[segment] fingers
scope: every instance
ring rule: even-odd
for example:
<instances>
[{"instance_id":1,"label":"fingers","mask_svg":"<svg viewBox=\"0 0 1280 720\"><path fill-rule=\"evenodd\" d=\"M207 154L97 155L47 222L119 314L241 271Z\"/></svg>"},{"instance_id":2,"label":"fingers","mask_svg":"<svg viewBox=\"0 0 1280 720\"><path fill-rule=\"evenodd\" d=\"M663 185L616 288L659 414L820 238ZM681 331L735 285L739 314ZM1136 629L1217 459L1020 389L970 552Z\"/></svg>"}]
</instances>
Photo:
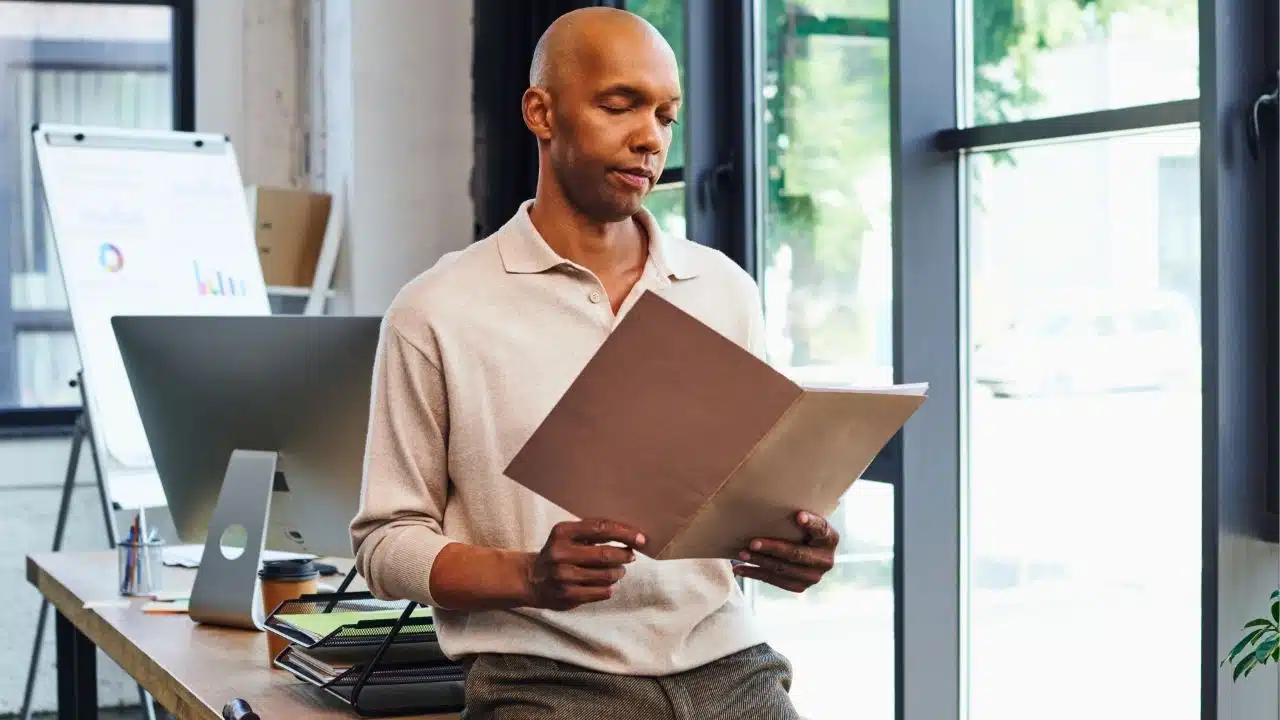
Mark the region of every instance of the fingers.
<instances>
[{"instance_id":1,"label":"fingers","mask_svg":"<svg viewBox=\"0 0 1280 720\"><path fill-rule=\"evenodd\" d=\"M595 568L564 564L560 564L553 567L551 573L554 580L563 585L604 586L615 584L623 578L626 572L625 567Z\"/></svg>"},{"instance_id":2,"label":"fingers","mask_svg":"<svg viewBox=\"0 0 1280 720\"><path fill-rule=\"evenodd\" d=\"M820 564L797 564L768 555L757 553L742 552L740 556L744 562L777 576L799 581L807 585L812 585L821 580L826 571Z\"/></svg>"},{"instance_id":3,"label":"fingers","mask_svg":"<svg viewBox=\"0 0 1280 720\"><path fill-rule=\"evenodd\" d=\"M796 521L805 532L807 537L807 544L814 547L834 548L838 545L839 534L830 524L825 517L809 512L802 511L797 514Z\"/></svg>"},{"instance_id":4,"label":"fingers","mask_svg":"<svg viewBox=\"0 0 1280 720\"><path fill-rule=\"evenodd\" d=\"M773 539L758 539L752 541L749 548L750 552L744 551L741 559L755 563L754 559L748 560L748 556L752 558L766 558L794 565L814 568L823 572L831 569L834 564L834 553L829 549L796 544Z\"/></svg>"},{"instance_id":5,"label":"fingers","mask_svg":"<svg viewBox=\"0 0 1280 720\"><path fill-rule=\"evenodd\" d=\"M735 575L764 582L792 592L799 593L803 592L812 584L792 578L779 575L763 568L749 565L739 565L734 568Z\"/></svg>"},{"instance_id":6,"label":"fingers","mask_svg":"<svg viewBox=\"0 0 1280 720\"><path fill-rule=\"evenodd\" d=\"M635 552L627 548L604 545L584 545L558 544L551 547L549 553L550 559L557 564L569 564L587 567L605 568L623 565L633 562L635 558Z\"/></svg>"},{"instance_id":7,"label":"fingers","mask_svg":"<svg viewBox=\"0 0 1280 720\"><path fill-rule=\"evenodd\" d=\"M589 544L615 542L634 548L644 547L646 537L636 529L615 521L599 519L577 521L558 524L553 531L571 542Z\"/></svg>"},{"instance_id":8,"label":"fingers","mask_svg":"<svg viewBox=\"0 0 1280 720\"><path fill-rule=\"evenodd\" d=\"M561 610L570 610L582 605L607 600L613 595L615 586L569 585L559 587L554 591L543 606L550 609Z\"/></svg>"}]
</instances>

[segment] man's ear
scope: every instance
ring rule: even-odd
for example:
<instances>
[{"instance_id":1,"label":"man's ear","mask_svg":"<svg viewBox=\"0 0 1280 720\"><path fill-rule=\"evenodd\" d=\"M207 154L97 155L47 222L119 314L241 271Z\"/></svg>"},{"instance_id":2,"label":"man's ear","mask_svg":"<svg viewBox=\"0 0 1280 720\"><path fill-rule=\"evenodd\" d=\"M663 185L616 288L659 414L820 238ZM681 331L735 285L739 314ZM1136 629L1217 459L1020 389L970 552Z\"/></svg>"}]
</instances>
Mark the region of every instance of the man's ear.
<instances>
[{"instance_id":1,"label":"man's ear","mask_svg":"<svg viewBox=\"0 0 1280 720\"><path fill-rule=\"evenodd\" d=\"M525 92L522 99L522 105L523 117L527 127L541 142L550 140L553 128L551 104L552 100L546 89L539 87L530 87Z\"/></svg>"}]
</instances>

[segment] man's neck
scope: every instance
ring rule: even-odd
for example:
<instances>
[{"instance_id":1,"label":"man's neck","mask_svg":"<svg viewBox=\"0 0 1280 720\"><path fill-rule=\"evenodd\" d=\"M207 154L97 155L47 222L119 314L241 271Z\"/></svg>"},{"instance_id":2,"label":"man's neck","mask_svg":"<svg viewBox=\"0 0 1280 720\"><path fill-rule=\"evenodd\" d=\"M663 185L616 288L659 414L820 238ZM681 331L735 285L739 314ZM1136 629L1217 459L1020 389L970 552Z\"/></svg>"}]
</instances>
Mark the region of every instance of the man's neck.
<instances>
[{"instance_id":1,"label":"man's neck","mask_svg":"<svg viewBox=\"0 0 1280 720\"><path fill-rule=\"evenodd\" d=\"M648 257L647 238L639 222L633 218L611 223L598 223L586 217L563 201L548 197L538 197L529 211L531 221L544 240L558 255L591 271L603 279L626 274L644 265Z\"/></svg>"}]
</instances>

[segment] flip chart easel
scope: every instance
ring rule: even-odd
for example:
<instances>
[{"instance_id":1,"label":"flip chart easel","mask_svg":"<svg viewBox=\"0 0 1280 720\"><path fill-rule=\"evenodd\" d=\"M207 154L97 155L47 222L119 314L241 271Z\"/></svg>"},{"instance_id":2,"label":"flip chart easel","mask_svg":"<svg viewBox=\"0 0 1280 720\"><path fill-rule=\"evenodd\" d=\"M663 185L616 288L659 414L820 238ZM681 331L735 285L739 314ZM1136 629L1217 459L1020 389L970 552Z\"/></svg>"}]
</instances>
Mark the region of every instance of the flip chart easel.
<instances>
[{"instance_id":1,"label":"flip chart easel","mask_svg":"<svg viewBox=\"0 0 1280 720\"><path fill-rule=\"evenodd\" d=\"M126 510L165 505L164 496L111 325L114 315L269 315L271 310L234 148L225 136L171 131L149 131L39 124L31 133L82 367L85 402L109 500Z\"/></svg>"},{"instance_id":2,"label":"flip chart easel","mask_svg":"<svg viewBox=\"0 0 1280 720\"><path fill-rule=\"evenodd\" d=\"M36 159L82 367L75 381L83 402L75 427L54 539L54 551L60 550L83 445L88 442L111 549L117 545L112 510L164 506L164 496L110 322L114 315L269 315L270 307L236 157L229 138L212 134L39 124L32 129ZM22 713L27 720L48 609L47 599L41 607ZM150 719L155 717L149 695L139 686L139 695Z\"/></svg>"}]
</instances>

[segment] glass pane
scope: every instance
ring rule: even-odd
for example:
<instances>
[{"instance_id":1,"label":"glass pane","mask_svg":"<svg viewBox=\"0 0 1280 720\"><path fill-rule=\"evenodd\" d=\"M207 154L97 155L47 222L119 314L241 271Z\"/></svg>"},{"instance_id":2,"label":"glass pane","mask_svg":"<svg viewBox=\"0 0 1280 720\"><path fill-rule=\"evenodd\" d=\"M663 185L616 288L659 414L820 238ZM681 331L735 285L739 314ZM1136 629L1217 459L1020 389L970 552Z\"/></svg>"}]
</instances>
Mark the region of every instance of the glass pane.
<instances>
[{"instance_id":1,"label":"glass pane","mask_svg":"<svg viewBox=\"0 0 1280 720\"><path fill-rule=\"evenodd\" d=\"M820 583L799 596L763 583L748 581L748 596L769 643L792 662L794 673L791 696L801 715L811 720L842 720L846 718L893 719L895 711L895 669L893 568L894 556L894 489L891 485L861 480L856 482L831 519L842 535L836 565Z\"/></svg>"},{"instance_id":2,"label":"glass pane","mask_svg":"<svg viewBox=\"0 0 1280 720\"><path fill-rule=\"evenodd\" d=\"M759 250L768 357L772 365L795 378L832 383L892 382L892 262L890 225L889 48L886 2L767 0L760 105L767 165L762 190L764 225ZM816 719L891 718L895 715L893 555L893 487L860 479L833 516L842 533L838 565L821 584L799 596L749 581L748 592L774 644L795 665L793 696L803 716ZM858 12L856 16L815 15L839 10Z\"/></svg>"},{"instance_id":3,"label":"glass pane","mask_svg":"<svg viewBox=\"0 0 1280 720\"><path fill-rule=\"evenodd\" d=\"M864 19L887 20L889 15L889 0L792 0L788 4L790 12L797 14L805 14L824 19Z\"/></svg>"},{"instance_id":4,"label":"glass pane","mask_svg":"<svg viewBox=\"0 0 1280 720\"><path fill-rule=\"evenodd\" d=\"M679 237L687 237L685 206L685 183L672 183L658 186L645 198L644 205L654 216L660 227L666 232Z\"/></svg>"},{"instance_id":5,"label":"glass pane","mask_svg":"<svg viewBox=\"0 0 1280 720\"><path fill-rule=\"evenodd\" d=\"M684 19L685 5L684 0L627 0L626 9L648 20L663 36L674 50L679 63L681 84L687 94L686 55L684 47ZM681 125L676 125L666 164L667 168L684 167L684 134Z\"/></svg>"},{"instance_id":6,"label":"glass pane","mask_svg":"<svg viewBox=\"0 0 1280 720\"><path fill-rule=\"evenodd\" d=\"M976 124L1003 122L1193 98L1198 96L1198 2L1194 0L1122 0L1116 3L1075 0L972 0L972 117Z\"/></svg>"},{"instance_id":7,"label":"glass pane","mask_svg":"<svg viewBox=\"0 0 1280 720\"><path fill-rule=\"evenodd\" d=\"M1020 720L1031 715L1057 718L1134 717L1194 720L1200 716L1201 507L1200 282L1198 132L1180 131L1030 148L973 157L969 166L971 362L968 619L971 716L985 720Z\"/></svg>"},{"instance_id":8,"label":"glass pane","mask_svg":"<svg viewBox=\"0 0 1280 720\"><path fill-rule=\"evenodd\" d=\"M785 28L769 34L762 92L767 160L764 233L760 250L768 348L771 363L802 380L888 382L892 379L892 343L891 170L889 136L889 39L838 35L792 35L786 32L785 14L796 9L789 3L772 1L767 5L776 16L765 26Z\"/></svg>"},{"instance_id":9,"label":"glass pane","mask_svg":"<svg viewBox=\"0 0 1280 720\"><path fill-rule=\"evenodd\" d=\"M80 367L76 343L72 332L20 332L17 337L17 367L21 392L20 405L27 407L54 406L77 406L81 404L78 389L70 386L69 381L74 379Z\"/></svg>"},{"instance_id":10,"label":"glass pane","mask_svg":"<svg viewBox=\"0 0 1280 720\"><path fill-rule=\"evenodd\" d=\"M0 24L6 36L0 46L0 97L8 99L0 105L0 243L9 263L0 271L10 274L10 296L1 299L19 314L0 313L0 317L19 318L18 325L0 328L0 337L19 337L16 351L11 343L0 342L0 353L14 353L15 357L0 358L0 405L42 405L49 398L61 398L61 389L48 390L19 355L42 335L21 330L22 311L65 310L66 300L59 264L38 182L29 130L34 123L72 123L131 128L171 129L173 116L172 41L172 11L169 7L45 2L0 2ZM60 334L55 355L75 348ZM41 331L50 327L48 313L36 313ZM56 380L65 386L71 374ZM30 350L34 358L45 351Z\"/></svg>"}]
</instances>

